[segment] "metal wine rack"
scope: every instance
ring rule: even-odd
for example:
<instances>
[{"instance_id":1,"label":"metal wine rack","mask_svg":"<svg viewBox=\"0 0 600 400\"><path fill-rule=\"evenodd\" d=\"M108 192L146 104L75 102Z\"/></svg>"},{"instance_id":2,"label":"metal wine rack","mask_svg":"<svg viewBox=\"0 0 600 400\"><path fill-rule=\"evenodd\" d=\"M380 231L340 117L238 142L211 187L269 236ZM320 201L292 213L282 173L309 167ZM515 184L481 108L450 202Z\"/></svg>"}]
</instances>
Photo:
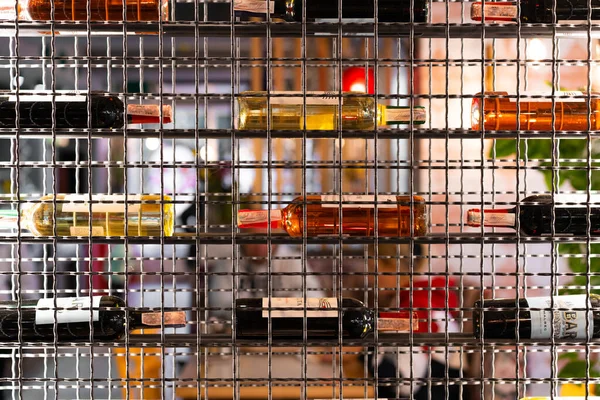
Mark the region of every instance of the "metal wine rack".
<instances>
[{"instance_id":1,"label":"metal wine rack","mask_svg":"<svg viewBox=\"0 0 600 400\"><path fill-rule=\"evenodd\" d=\"M289 23L237 15L228 1L172 1L170 22L0 21L0 89L17 95L24 90L51 93L59 90L113 93L127 102L172 105L175 124L133 125L122 129L0 128L0 205L16 209L16 198L29 201L51 193L161 193L175 197L176 233L171 237L33 237L29 232L0 231L0 298L12 301L108 293L126 299L129 309L186 310L188 321L185 328L131 332L119 341L0 342L0 399L161 398L172 399L370 399L374 398L459 399L501 399L595 393L597 385L599 339L489 339L472 334L474 302L480 298L543 296L571 291L597 292L598 235L529 237L510 230L467 228L466 209L512 207L529 194L574 190L595 192L597 131L482 131L470 129L470 101L481 91L505 90L516 95L530 89L561 88L597 91L600 25L593 20L577 24L474 23L467 15L471 2L431 1L428 23L387 23L332 21ZM344 71L349 67L374 69L375 97L382 104L426 106L428 118L426 125L383 127L377 130L291 131L271 129L247 131L236 129L236 98L244 90L342 90ZM361 339L241 339L235 338L234 299L274 295L276 279L283 277L297 285L296 295L309 296L308 280L314 278L325 297L355 297L377 311L419 311L424 331L377 333ZM241 207L280 208L299 195L342 192L425 196L429 208L430 234L420 237L291 237L280 232L248 232L237 228L235 214ZM252 251L266 245L266 253L252 257Z\"/></svg>"}]
</instances>

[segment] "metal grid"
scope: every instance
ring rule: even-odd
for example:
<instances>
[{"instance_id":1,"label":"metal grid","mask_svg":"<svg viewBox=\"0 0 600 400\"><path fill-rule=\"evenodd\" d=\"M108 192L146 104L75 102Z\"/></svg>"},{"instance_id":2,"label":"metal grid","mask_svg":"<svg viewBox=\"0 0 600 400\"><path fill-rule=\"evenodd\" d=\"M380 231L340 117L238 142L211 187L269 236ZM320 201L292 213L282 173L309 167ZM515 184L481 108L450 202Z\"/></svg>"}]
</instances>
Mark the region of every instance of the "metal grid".
<instances>
[{"instance_id":1,"label":"metal grid","mask_svg":"<svg viewBox=\"0 0 600 400\"><path fill-rule=\"evenodd\" d=\"M108 293L124 298L129 308L177 309L187 311L187 327L126 334L119 342L86 341L82 344L54 341L36 345L23 340L1 343L5 370L0 387L5 398L337 398L409 397L414 398L512 399L532 395L555 397L569 388L588 395L595 391L596 347L595 340L488 339L471 334L473 303L478 298L545 296L568 290L595 291L596 237L590 235L529 237L513 231L468 228L463 221L467 208L513 205L532 193L577 190L594 193L594 131L481 131L470 130L470 101L482 90L505 90L520 98L527 89L542 89L546 78L554 87L581 88L590 93L596 88L597 25L476 24L466 17L470 2L431 2L428 23L387 24L326 22L279 23L241 18L224 2L173 2L169 5L173 20L150 23L1 22L0 84L19 98L26 89L53 94L58 90L96 91L118 95L126 103L172 105L175 123L118 129L0 128L1 173L4 207L20 210L24 203L52 193L157 193L174 197L177 233L172 237L33 237L25 231L7 231L1 234L2 299L21 302L30 299ZM245 90L326 90L340 93L343 70L351 65L375 69L375 97L379 103L426 106L428 123L366 131L236 130L236 97ZM236 227L236 212L243 207L280 208L297 196L332 194L422 195L429 206L430 234L418 237L291 237L280 232L247 232ZM422 311L426 330L349 339L340 336L325 340L235 339L234 299L250 297L356 297L377 311ZM577 357L584 365L574 373L564 368ZM585 142L578 157L568 146L577 140ZM549 171L550 189L544 185L543 171ZM583 189L573 186L576 179L583 179ZM590 111L594 97L585 97ZM545 54L530 52L543 46Z\"/></svg>"}]
</instances>

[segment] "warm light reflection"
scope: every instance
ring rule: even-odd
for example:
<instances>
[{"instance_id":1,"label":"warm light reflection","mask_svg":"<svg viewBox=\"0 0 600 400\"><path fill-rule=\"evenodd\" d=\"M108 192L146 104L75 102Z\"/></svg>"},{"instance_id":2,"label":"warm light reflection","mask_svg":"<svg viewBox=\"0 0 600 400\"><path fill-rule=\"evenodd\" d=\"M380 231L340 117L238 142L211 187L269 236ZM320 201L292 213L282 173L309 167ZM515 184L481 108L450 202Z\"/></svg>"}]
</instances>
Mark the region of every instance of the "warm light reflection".
<instances>
[{"instance_id":1,"label":"warm light reflection","mask_svg":"<svg viewBox=\"0 0 600 400\"><path fill-rule=\"evenodd\" d=\"M350 90L352 92L359 92L366 93L366 85L363 83L355 83L351 85Z\"/></svg>"},{"instance_id":2,"label":"warm light reflection","mask_svg":"<svg viewBox=\"0 0 600 400\"><path fill-rule=\"evenodd\" d=\"M547 51L546 47L544 43L541 39L536 38L529 40L527 47L526 56L527 59L532 61L531 68L538 69L543 65L537 64L542 60L546 59L547 55Z\"/></svg>"}]
</instances>

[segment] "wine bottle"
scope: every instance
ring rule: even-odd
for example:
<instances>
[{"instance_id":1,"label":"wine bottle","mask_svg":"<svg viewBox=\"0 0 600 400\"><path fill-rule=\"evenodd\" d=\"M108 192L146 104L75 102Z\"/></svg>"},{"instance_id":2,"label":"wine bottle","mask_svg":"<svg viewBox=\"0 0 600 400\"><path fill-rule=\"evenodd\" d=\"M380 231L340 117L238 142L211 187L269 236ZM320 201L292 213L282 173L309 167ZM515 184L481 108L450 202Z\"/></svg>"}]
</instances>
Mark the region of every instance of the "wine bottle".
<instances>
[{"instance_id":1,"label":"wine bottle","mask_svg":"<svg viewBox=\"0 0 600 400\"><path fill-rule=\"evenodd\" d=\"M554 307L552 308L551 297L538 297L526 298L514 299L505 299L483 300L475 303L473 317L474 335L480 338L483 327L483 338L499 338L508 339L517 337L517 320L519 324L518 329L519 338L528 339L551 339L553 335L555 339L575 339L580 340L600 337L600 295L589 294L589 302L587 295L576 295L554 296Z\"/></svg>"},{"instance_id":2,"label":"wine bottle","mask_svg":"<svg viewBox=\"0 0 600 400\"><path fill-rule=\"evenodd\" d=\"M126 117L129 124L160 123L160 107L156 105L150 105L128 104L126 113L124 104L119 98L112 96L91 95L91 128L122 128ZM18 107L19 111L19 128L51 128L53 124L53 111L50 96L40 96L24 95L19 97ZM70 96L60 95L55 98L55 128L88 128L88 104L85 96ZM0 128L16 128L16 111L17 103L14 95L9 97L0 98ZM166 104L163 108L163 123L171 123L171 107Z\"/></svg>"},{"instance_id":3,"label":"wine bottle","mask_svg":"<svg viewBox=\"0 0 600 400\"><path fill-rule=\"evenodd\" d=\"M88 194L58 194L44 196L35 202L27 203L22 203L20 224L22 229L27 229L35 236L51 236L55 235L54 212L54 203L56 199L56 235L61 236L124 236L127 232L128 236L162 236L172 236L174 229L174 210L171 197L165 195L161 204L161 195L141 194L129 194L125 205L125 195L91 195L92 203L90 207ZM17 210L1 210L0 215L0 227L5 228L16 229L18 218Z\"/></svg>"},{"instance_id":4,"label":"wine bottle","mask_svg":"<svg viewBox=\"0 0 600 400\"><path fill-rule=\"evenodd\" d=\"M484 210L483 215L479 209L472 209L467 211L467 224L472 227L487 226L515 228L517 219L519 220L521 233L532 236L547 235L552 233L552 195L535 195L524 198L520 204L518 216L516 207L508 209L496 209ZM587 217L588 219L587 195L578 195L574 194L564 195L554 195L554 234L587 235L588 229ZM592 195L589 209L591 226L590 235L600 235L600 198L596 195Z\"/></svg>"},{"instance_id":5,"label":"wine bottle","mask_svg":"<svg viewBox=\"0 0 600 400\"><path fill-rule=\"evenodd\" d=\"M272 18L279 18L291 22L296 21L301 23L303 10L306 6L306 20L332 19L339 20L338 10L340 2L336 0L308 0L305 4L300 0L233 0L234 11L265 15L270 12ZM379 22L411 22L411 5L412 7L412 22L426 22L428 13L428 0L377 0ZM371 19L375 18L374 0L342 0L342 19Z\"/></svg>"},{"instance_id":6,"label":"wine bottle","mask_svg":"<svg viewBox=\"0 0 600 400\"><path fill-rule=\"evenodd\" d=\"M471 10L471 18L476 21L481 21L485 16L485 21L489 22L494 21L516 21L520 19L522 23L560 23L564 21L586 21L588 18L588 11L589 9L587 0L559 0L555 2L554 0L520 0L520 15L516 2L486 2L484 8L481 2L473 3ZM600 0L591 0L591 19L594 20L600 19ZM556 18L553 17L553 10L555 4L555 14Z\"/></svg>"},{"instance_id":7,"label":"wine bottle","mask_svg":"<svg viewBox=\"0 0 600 400\"><path fill-rule=\"evenodd\" d=\"M591 396L551 396L553 397L547 396L526 397L519 399L522 400L600 400L600 396L593 396L589 395Z\"/></svg>"},{"instance_id":8,"label":"wine bottle","mask_svg":"<svg viewBox=\"0 0 600 400\"><path fill-rule=\"evenodd\" d=\"M417 330L418 322L413 314L407 313L384 313L378 318L373 310L366 308L364 304L358 300L351 298L343 298L339 307L337 298L306 298L306 304L303 298L271 298L236 299L235 308L235 330L237 338L266 338L269 334L269 320L271 325L271 336L279 338L302 338L304 331L304 318L306 314L306 334L308 338L339 338L339 315L342 319L342 336L349 338L362 338L375 330L384 331L408 331L411 327L410 319L413 318L413 330Z\"/></svg>"},{"instance_id":9,"label":"wine bottle","mask_svg":"<svg viewBox=\"0 0 600 400\"><path fill-rule=\"evenodd\" d=\"M552 130L552 119L554 115L554 126L556 130L588 130L588 114L591 124L589 129L594 130L600 129L600 119L597 118L597 114L600 110L600 99L592 98L589 109L585 93L576 91L564 92L556 91L554 95L554 105L549 93L545 95L525 93L521 96L537 95L537 97L520 98L518 103L514 97L509 98L496 96L508 96L507 92L489 92L483 93L486 97L484 106L482 103L481 94L477 94L472 101L472 129L479 130L483 127L487 130L517 130L517 103L520 108L519 120L521 130L538 130L547 131Z\"/></svg>"},{"instance_id":10,"label":"wine bottle","mask_svg":"<svg viewBox=\"0 0 600 400\"><path fill-rule=\"evenodd\" d=\"M270 215L271 227L275 229L284 229L289 235L298 237L306 233L307 236L330 235L336 235L340 234L354 236L375 236L375 228L379 236L395 237L420 236L427 234L427 209L423 198L419 196L399 196L377 195L377 229L375 225L375 197L371 195L342 195L340 204L340 195L327 195L315 196L306 196L306 204L302 197L295 198L288 206L281 210L271 210ZM239 228L268 228L269 210L239 210L237 222ZM306 228L304 224L304 213L306 213ZM340 205L342 217L339 219ZM413 218L411 222L411 211Z\"/></svg>"},{"instance_id":11,"label":"wine bottle","mask_svg":"<svg viewBox=\"0 0 600 400\"><path fill-rule=\"evenodd\" d=\"M340 97L338 93L332 92L307 92L304 98L301 92L270 92L269 96L264 92L243 92L238 99L239 110L238 119L238 129L243 130L257 129L262 130L267 129L267 122L270 117L270 128L276 130L338 130ZM377 126L397 124L410 124L412 114L412 121L415 126L426 122L426 112L424 107L418 106L413 107L412 112L410 107L387 106L380 104L376 104L374 98L365 96L352 97L342 97L341 104L342 113L341 118L342 129L355 130L368 130L373 129ZM306 126L304 122L304 107L306 107Z\"/></svg>"},{"instance_id":12,"label":"wine bottle","mask_svg":"<svg viewBox=\"0 0 600 400\"><path fill-rule=\"evenodd\" d=\"M185 312L180 311L170 312L148 312L132 310L126 311L124 301L120 298L113 296L94 296L88 297L48 298L37 300L23 300L20 305L15 301L6 301L0 302L0 341L15 341L20 339L27 342L44 341L53 341L55 337L60 341L90 341L90 335L93 341L108 341L117 340L133 329L150 328L165 326L173 327L184 326L186 321Z\"/></svg>"},{"instance_id":13,"label":"wine bottle","mask_svg":"<svg viewBox=\"0 0 600 400\"><path fill-rule=\"evenodd\" d=\"M0 0L0 20L41 21L86 21L88 17L87 11L88 3L90 12L89 19L93 21L122 21L124 8L127 21L167 21L169 17L169 0L113 0L109 1L103 0L74 1L68 0ZM54 6L54 14L52 14L52 6Z\"/></svg>"}]
</instances>

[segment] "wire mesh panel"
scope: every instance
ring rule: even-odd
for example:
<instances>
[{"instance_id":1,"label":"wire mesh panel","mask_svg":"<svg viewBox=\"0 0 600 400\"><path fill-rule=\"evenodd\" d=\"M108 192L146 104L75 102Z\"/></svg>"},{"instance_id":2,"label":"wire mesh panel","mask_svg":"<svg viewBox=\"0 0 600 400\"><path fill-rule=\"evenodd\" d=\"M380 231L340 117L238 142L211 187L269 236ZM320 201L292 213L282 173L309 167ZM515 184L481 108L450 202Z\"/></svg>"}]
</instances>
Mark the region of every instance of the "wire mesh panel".
<instances>
[{"instance_id":1,"label":"wire mesh panel","mask_svg":"<svg viewBox=\"0 0 600 400\"><path fill-rule=\"evenodd\" d=\"M0 88L0 397L8 399L398 399L513 399L595 395L598 390L597 333L598 206L596 165L598 28L595 1L450 2L372 0L186 2L182 1L55 2L0 1Z\"/></svg>"}]
</instances>

